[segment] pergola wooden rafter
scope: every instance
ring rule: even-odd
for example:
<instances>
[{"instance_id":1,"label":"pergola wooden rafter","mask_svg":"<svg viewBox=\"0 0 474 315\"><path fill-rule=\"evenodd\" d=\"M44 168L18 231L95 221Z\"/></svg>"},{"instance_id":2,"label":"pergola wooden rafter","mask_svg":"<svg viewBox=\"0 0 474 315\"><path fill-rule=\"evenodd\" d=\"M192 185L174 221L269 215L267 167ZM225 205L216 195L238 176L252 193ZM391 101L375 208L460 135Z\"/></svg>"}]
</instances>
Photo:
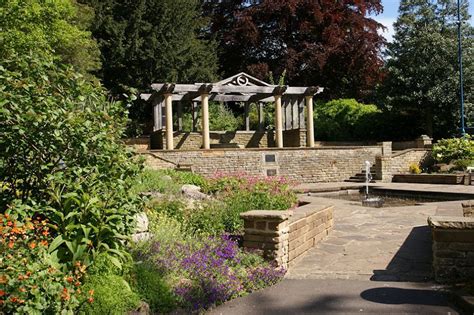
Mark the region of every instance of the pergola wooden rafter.
<instances>
[{"instance_id":1,"label":"pergola wooden rafter","mask_svg":"<svg viewBox=\"0 0 474 315\"><path fill-rule=\"evenodd\" d=\"M142 98L152 102L153 107L154 131L165 129L166 139L166 150L174 150L173 135L173 102L177 102L178 120L178 130L182 125L182 101L192 102L193 126L195 126L196 109L200 101L201 105L201 117L202 149L210 149L209 122L209 101L230 102L243 102L245 106L245 114L246 130L249 131L249 104L254 103L258 104L259 128L263 128L263 103L275 102L275 133L276 147L283 148L283 129L294 128L302 128L306 124L307 136L307 147L314 147L313 104L313 96L322 92L324 88L318 87L296 87L273 85L266 83L243 72L215 83L176 84L164 83L151 84L152 94L141 94ZM306 123L304 119L304 109L306 105ZM163 126L163 118L165 118L165 126ZM282 124L285 116L285 126ZM286 109L283 113L282 106Z\"/></svg>"}]
</instances>

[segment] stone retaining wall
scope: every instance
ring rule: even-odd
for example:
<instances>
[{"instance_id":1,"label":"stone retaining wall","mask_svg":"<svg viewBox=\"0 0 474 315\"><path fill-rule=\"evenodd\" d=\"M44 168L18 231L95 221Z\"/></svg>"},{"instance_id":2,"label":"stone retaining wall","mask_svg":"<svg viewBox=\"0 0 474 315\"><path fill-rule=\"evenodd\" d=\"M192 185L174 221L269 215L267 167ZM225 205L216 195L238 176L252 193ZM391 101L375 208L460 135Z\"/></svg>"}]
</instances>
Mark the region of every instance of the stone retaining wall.
<instances>
[{"instance_id":1,"label":"stone retaining wall","mask_svg":"<svg viewBox=\"0 0 474 315\"><path fill-rule=\"evenodd\" d=\"M292 211L280 211L258 210L249 211L241 214L241 217L244 221L244 239L243 246L247 248L261 250L263 257L275 263L279 266L289 268L311 248L329 234L333 227L333 207L328 205L317 205L309 202L309 204L299 207Z\"/></svg>"},{"instance_id":2,"label":"stone retaining wall","mask_svg":"<svg viewBox=\"0 0 474 315\"><path fill-rule=\"evenodd\" d=\"M216 172L229 173L245 172L250 175L263 176L284 176L297 182L333 182L342 181L360 172L364 165L364 161L368 160L374 164L376 155L381 154L381 147L346 147L342 148L287 148L279 149L275 148L257 149L221 149L185 151L181 150L168 151L164 150L151 151L145 155L149 167L158 169L164 166L163 159L172 163L166 165L188 164L192 166L194 172L207 176L213 176Z\"/></svg>"},{"instance_id":3,"label":"stone retaining wall","mask_svg":"<svg viewBox=\"0 0 474 315\"><path fill-rule=\"evenodd\" d=\"M433 267L436 281L443 283L447 283L466 282L474 280L474 217L459 217L437 216L428 218L428 223L432 229L433 247Z\"/></svg>"},{"instance_id":4,"label":"stone retaining wall","mask_svg":"<svg viewBox=\"0 0 474 315\"><path fill-rule=\"evenodd\" d=\"M409 166L412 164L416 164L422 167L426 166L432 162L431 157L431 150L423 149L408 149L401 152L396 153L392 154L391 165L392 174L407 173L409 172Z\"/></svg>"},{"instance_id":5,"label":"stone retaining wall","mask_svg":"<svg viewBox=\"0 0 474 315\"><path fill-rule=\"evenodd\" d=\"M211 148L260 148L275 147L275 136L273 131L210 131L210 142ZM198 132L174 132L173 137L174 149L181 150L196 150L201 148L202 144L202 135ZM306 146L306 129L283 130L284 147L302 147ZM161 149L166 148L166 137L164 131L156 131L150 138L150 145L151 149Z\"/></svg>"}]
</instances>

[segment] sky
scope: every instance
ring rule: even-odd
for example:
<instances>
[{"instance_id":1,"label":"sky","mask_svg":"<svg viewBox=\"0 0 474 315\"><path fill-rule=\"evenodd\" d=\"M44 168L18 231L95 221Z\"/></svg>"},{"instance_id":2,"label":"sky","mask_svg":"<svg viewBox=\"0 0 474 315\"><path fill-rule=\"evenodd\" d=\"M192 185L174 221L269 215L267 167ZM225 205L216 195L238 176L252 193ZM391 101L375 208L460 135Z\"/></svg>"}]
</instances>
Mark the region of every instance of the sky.
<instances>
[{"instance_id":1,"label":"sky","mask_svg":"<svg viewBox=\"0 0 474 315\"><path fill-rule=\"evenodd\" d=\"M382 0L382 2L384 9L383 13L374 17L374 19L384 25L387 29L383 34L385 38L389 41L391 41L393 36L394 31L393 28L393 24L396 20L398 15L398 9L400 0ZM469 0L469 5L470 5L469 9L471 17L470 24L474 25L474 0Z\"/></svg>"}]
</instances>

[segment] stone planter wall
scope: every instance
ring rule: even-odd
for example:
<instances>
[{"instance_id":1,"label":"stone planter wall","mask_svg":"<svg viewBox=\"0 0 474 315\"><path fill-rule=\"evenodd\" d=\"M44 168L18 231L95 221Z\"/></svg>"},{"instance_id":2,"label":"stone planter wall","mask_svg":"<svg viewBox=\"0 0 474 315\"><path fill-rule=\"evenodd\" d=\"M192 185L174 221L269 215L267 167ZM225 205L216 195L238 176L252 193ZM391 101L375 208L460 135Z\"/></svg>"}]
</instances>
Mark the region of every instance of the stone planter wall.
<instances>
[{"instance_id":1,"label":"stone planter wall","mask_svg":"<svg viewBox=\"0 0 474 315\"><path fill-rule=\"evenodd\" d=\"M456 185L454 184L464 185L465 181L468 176L467 174L398 174L393 176L393 182L415 183L438 184L449 184Z\"/></svg>"},{"instance_id":2,"label":"stone planter wall","mask_svg":"<svg viewBox=\"0 0 474 315\"><path fill-rule=\"evenodd\" d=\"M299 207L294 210L284 211L255 210L246 212L241 214L244 224L245 229L243 246L250 249L256 249L261 250L264 258L286 268L290 267L307 251L314 246L326 236L333 229L333 207L328 205L316 205L311 203L306 205Z\"/></svg>"},{"instance_id":3,"label":"stone planter wall","mask_svg":"<svg viewBox=\"0 0 474 315\"><path fill-rule=\"evenodd\" d=\"M428 223L432 230L433 246L433 268L435 276L435 280L441 283L450 283L474 281L474 217L459 217L437 216L428 218Z\"/></svg>"}]
</instances>

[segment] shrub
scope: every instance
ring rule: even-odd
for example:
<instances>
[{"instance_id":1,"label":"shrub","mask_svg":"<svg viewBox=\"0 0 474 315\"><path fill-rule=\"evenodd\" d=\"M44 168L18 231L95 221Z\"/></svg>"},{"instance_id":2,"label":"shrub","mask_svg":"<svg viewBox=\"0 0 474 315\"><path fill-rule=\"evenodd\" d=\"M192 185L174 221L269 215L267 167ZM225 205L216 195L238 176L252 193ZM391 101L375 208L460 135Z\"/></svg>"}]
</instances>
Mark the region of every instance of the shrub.
<instances>
[{"instance_id":1,"label":"shrub","mask_svg":"<svg viewBox=\"0 0 474 315\"><path fill-rule=\"evenodd\" d=\"M168 313L175 309L177 304L177 298L169 284L165 280L162 274L157 271L156 268L149 263L139 263L135 265L134 274L135 278L134 283L137 291L142 299L149 304L151 310L155 313L163 314Z\"/></svg>"},{"instance_id":2,"label":"shrub","mask_svg":"<svg viewBox=\"0 0 474 315\"><path fill-rule=\"evenodd\" d=\"M438 162L443 163L449 163L455 160L474 160L474 141L472 141L470 136L466 135L465 137L459 138L444 139L440 140L433 146L432 155L434 159Z\"/></svg>"},{"instance_id":3,"label":"shrub","mask_svg":"<svg viewBox=\"0 0 474 315\"><path fill-rule=\"evenodd\" d=\"M123 241L134 226L133 215L141 209L141 202L136 196L130 193L131 181L138 173L141 167L134 156L121 142L127 115L121 104L107 102L104 91L87 82L71 68L26 55L2 61L0 68L0 148L0 205L2 210L9 208L9 212L19 214L25 218L38 214L48 218L54 229L57 255L61 262L73 263L76 259L88 264L98 252L107 251L123 257ZM32 207L18 207L19 203Z\"/></svg>"},{"instance_id":4,"label":"shrub","mask_svg":"<svg viewBox=\"0 0 474 315\"><path fill-rule=\"evenodd\" d=\"M8 314L13 313L38 314L43 313L52 314L71 313L79 306L81 301L91 297L82 287L82 277L85 272L85 266L76 261L70 271L64 271L58 263L54 256L49 254L48 247L52 241L48 221L39 219L18 221L16 215L0 215L0 301L1 309Z\"/></svg>"},{"instance_id":5,"label":"shrub","mask_svg":"<svg viewBox=\"0 0 474 315\"><path fill-rule=\"evenodd\" d=\"M463 171L467 170L467 166L468 167L474 166L474 160L468 159L464 159L462 160L456 160L453 162L458 170Z\"/></svg>"},{"instance_id":6,"label":"shrub","mask_svg":"<svg viewBox=\"0 0 474 315\"><path fill-rule=\"evenodd\" d=\"M140 301L139 297L136 293L132 291L130 286L126 280L122 276L111 274L97 274L88 276L84 284L84 289L94 294L94 302L89 304L85 303L81 308L81 313L88 314L95 314L99 315L106 314L124 314L131 310L136 309Z\"/></svg>"},{"instance_id":7,"label":"shrub","mask_svg":"<svg viewBox=\"0 0 474 315\"><path fill-rule=\"evenodd\" d=\"M210 102L209 105L209 126L210 130L219 131L234 131L238 129L243 123L243 119L241 117L237 117L231 109L226 105L222 103ZM184 113L183 118L183 129L190 131L192 128L192 118L191 113ZM200 113L198 113L197 131L200 131L200 125L201 127L200 119L201 121Z\"/></svg>"},{"instance_id":8,"label":"shrub","mask_svg":"<svg viewBox=\"0 0 474 315\"><path fill-rule=\"evenodd\" d=\"M170 172L166 170L161 170L145 169L133 180L133 185L131 189L132 193L137 194L146 192L150 192L169 193L174 194L178 193L180 188L180 184L174 180L169 180L164 177L169 176Z\"/></svg>"},{"instance_id":9,"label":"shrub","mask_svg":"<svg viewBox=\"0 0 474 315\"><path fill-rule=\"evenodd\" d=\"M344 141L353 140L371 140L377 138L377 131L374 124L381 111L374 105L361 104L354 99L338 99L322 104L318 104L315 108L314 116L316 129L316 138L328 141L336 141L340 140Z\"/></svg>"},{"instance_id":10,"label":"shrub","mask_svg":"<svg viewBox=\"0 0 474 315\"><path fill-rule=\"evenodd\" d=\"M418 164L417 163L413 163L409 165L409 172L413 174L420 174L422 171Z\"/></svg>"}]
</instances>

